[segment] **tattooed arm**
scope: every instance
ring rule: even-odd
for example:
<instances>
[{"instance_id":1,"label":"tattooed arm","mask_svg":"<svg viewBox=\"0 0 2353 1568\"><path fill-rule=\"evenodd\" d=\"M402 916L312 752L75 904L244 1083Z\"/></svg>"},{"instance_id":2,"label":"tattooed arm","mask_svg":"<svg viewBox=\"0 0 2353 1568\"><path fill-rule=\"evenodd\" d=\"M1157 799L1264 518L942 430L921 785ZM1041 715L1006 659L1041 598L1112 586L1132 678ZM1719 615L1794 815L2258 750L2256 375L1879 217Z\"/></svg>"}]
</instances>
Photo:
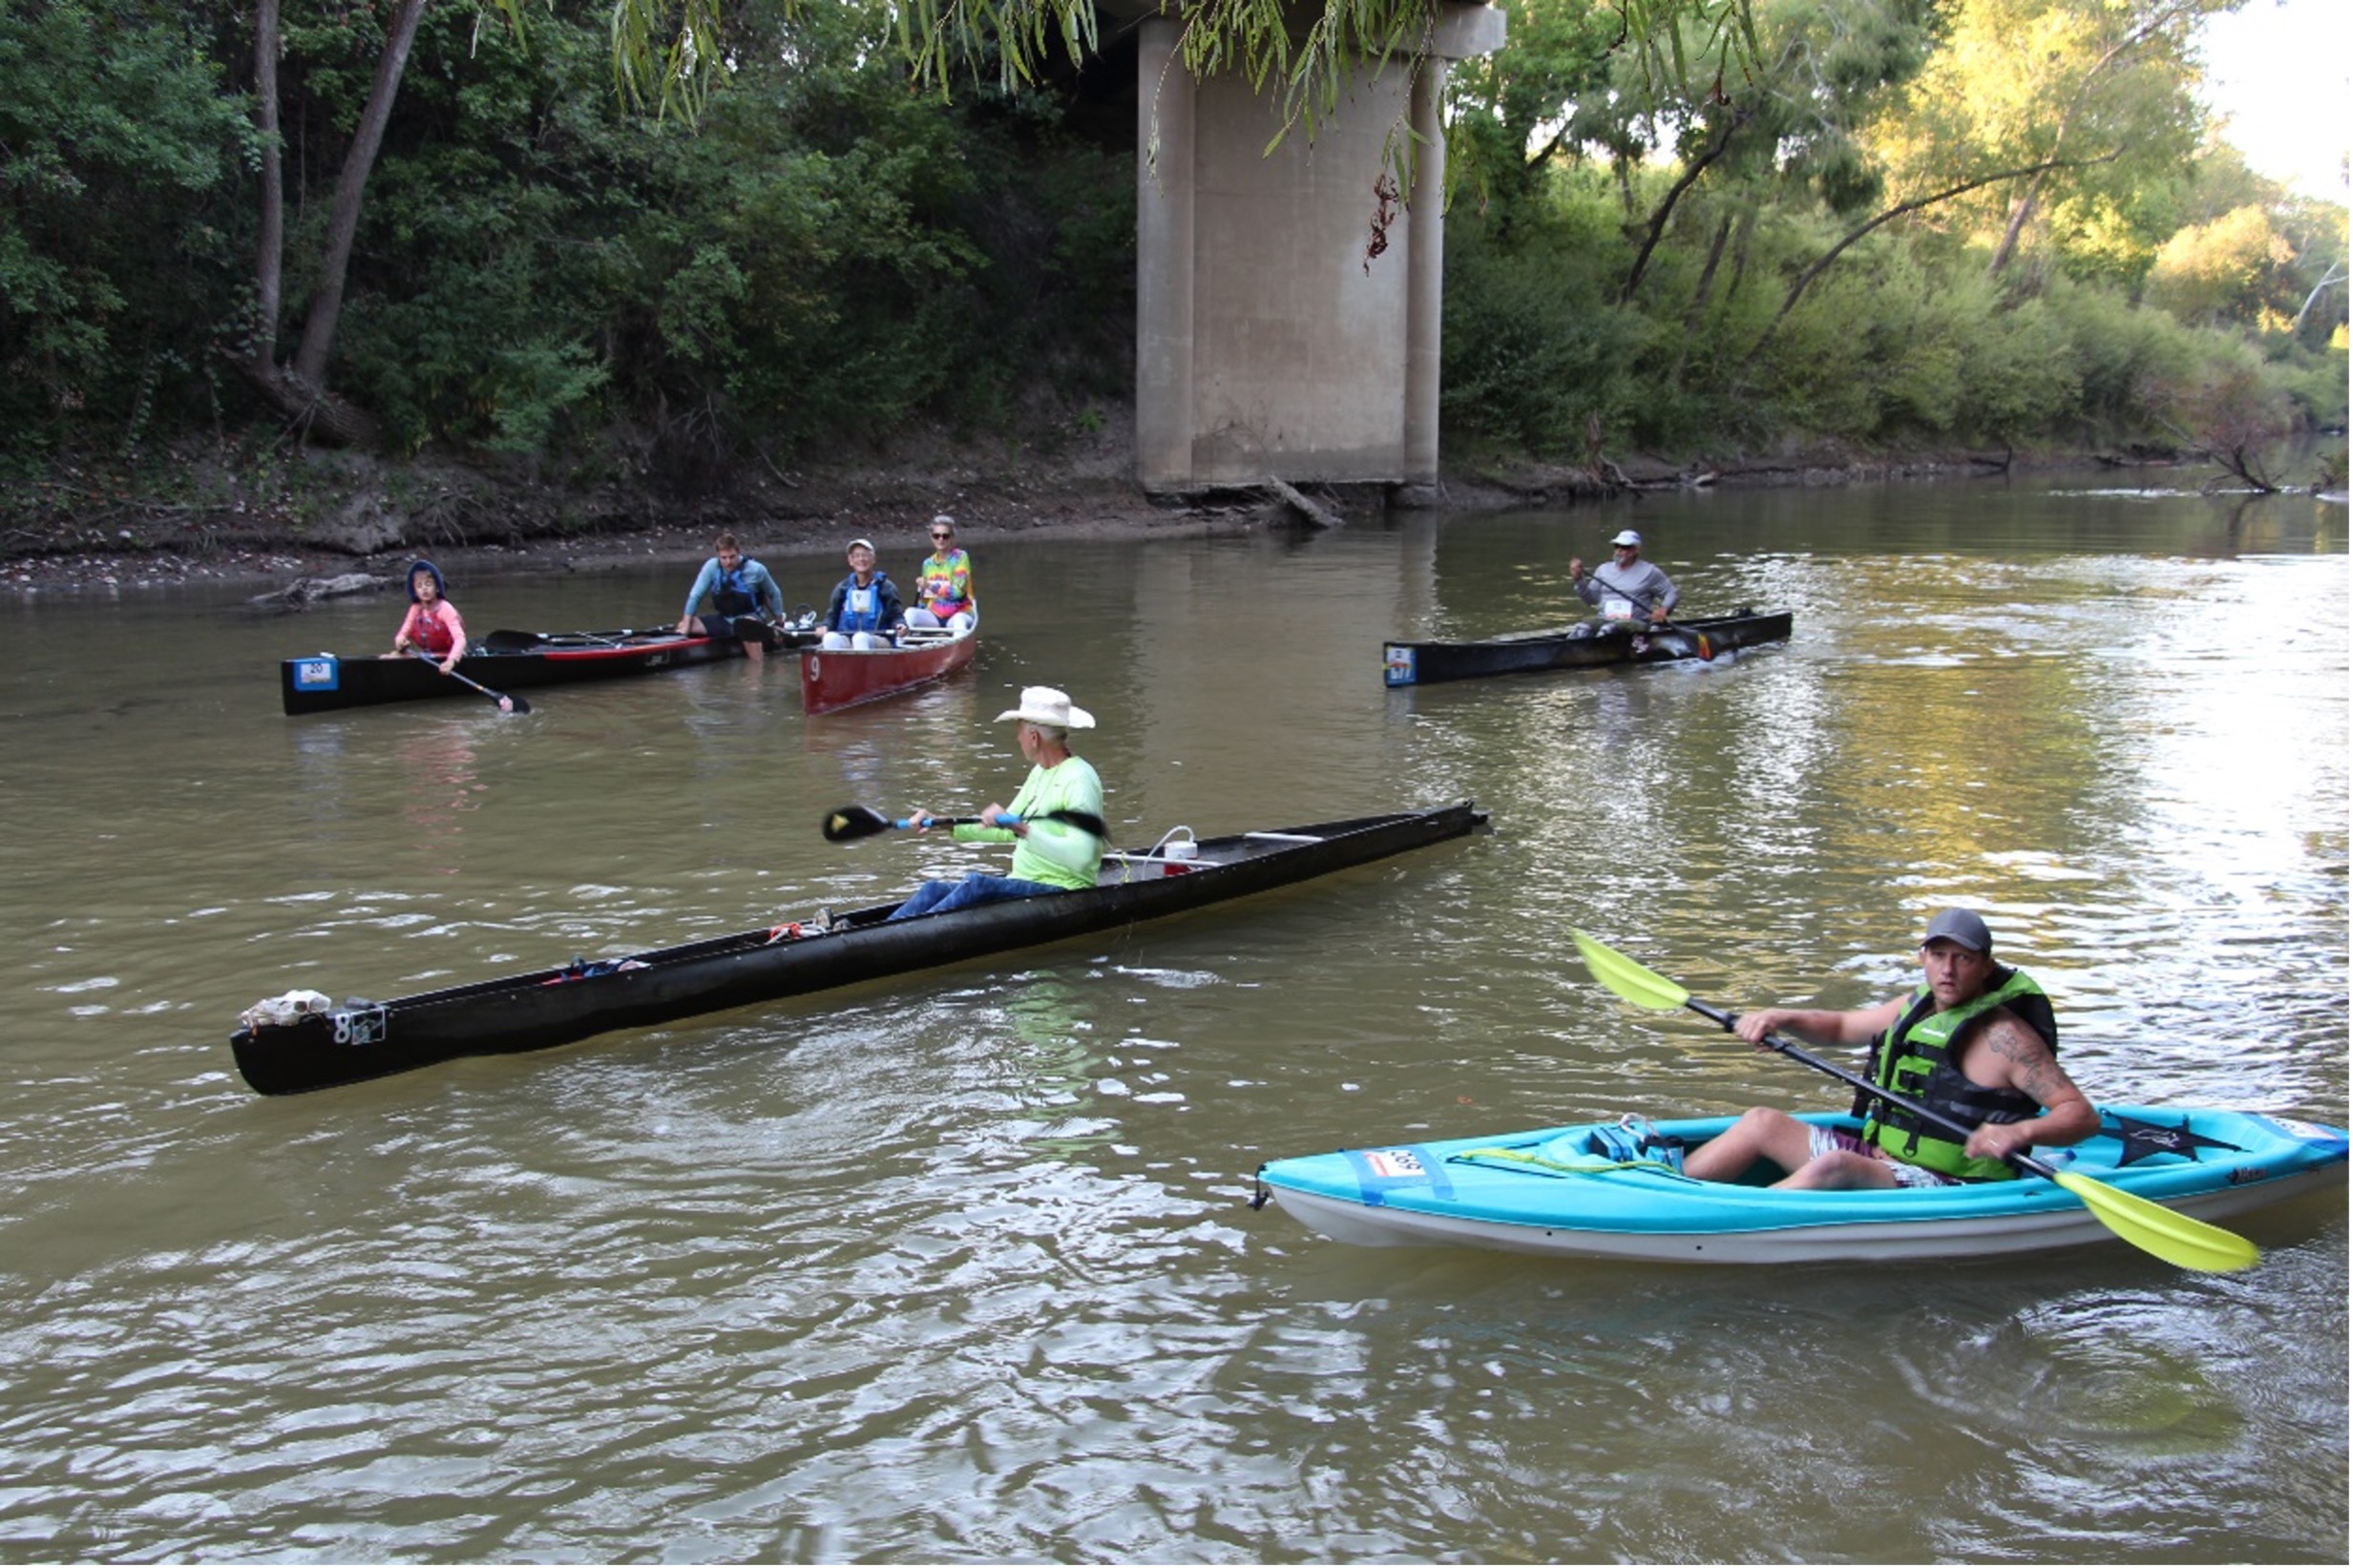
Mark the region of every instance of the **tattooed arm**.
<instances>
[{"instance_id":1,"label":"tattooed arm","mask_svg":"<svg viewBox=\"0 0 2353 1568\"><path fill-rule=\"evenodd\" d=\"M2002 1159L2034 1145L2060 1147L2082 1141L2098 1132L2099 1113L2059 1065L2050 1048L2031 1027L2005 1008L1989 1014L1980 1024L1964 1054L1962 1070L1973 1080L1988 1086L2008 1086L2027 1096L2043 1108L2043 1115L2025 1121L1983 1124L1969 1138L1966 1150L1972 1158Z\"/></svg>"}]
</instances>

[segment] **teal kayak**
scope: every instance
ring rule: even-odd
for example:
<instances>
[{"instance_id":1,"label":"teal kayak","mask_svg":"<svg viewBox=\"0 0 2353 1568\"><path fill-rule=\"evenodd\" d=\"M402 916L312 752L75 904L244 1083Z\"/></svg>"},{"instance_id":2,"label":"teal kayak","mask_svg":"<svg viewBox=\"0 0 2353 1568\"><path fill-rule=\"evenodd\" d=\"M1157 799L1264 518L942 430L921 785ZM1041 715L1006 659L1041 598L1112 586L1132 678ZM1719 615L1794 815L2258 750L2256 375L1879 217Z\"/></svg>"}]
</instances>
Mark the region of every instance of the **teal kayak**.
<instances>
[{"instance_id":1,"label":"teal kayak","mask_svg":"<svg viewBox=\"0 0 2353 1568\"><path fill-rule=\"evenodd\" d=\"M1493 1137L1394 1144L1272 1160L1260 1168L1256 1207L1270 1199L1315 1231L1341 1242L1378 1245L1468 1245L1554 1256L1738 1264L1982 1257L2070 1247L2114 1238L2079 1200L2044 1176L1937 1188L1828 1192L1774 1190L1764 1170L1740 1182L1706 1182L1680 1174L1680 1154L1730 1127L1732 1117L1650 1121L1633 1118ZM2036 1151L2052 1165L2209 1222L2303 1193L2345 1183L2346 1131L2283 1117L2223 1110L2105 1105L2100 1135L2069 1149ZM1815 1113L1799 1119L1853 1129L1855 1118Z\"/></svg>"}]
</instances>

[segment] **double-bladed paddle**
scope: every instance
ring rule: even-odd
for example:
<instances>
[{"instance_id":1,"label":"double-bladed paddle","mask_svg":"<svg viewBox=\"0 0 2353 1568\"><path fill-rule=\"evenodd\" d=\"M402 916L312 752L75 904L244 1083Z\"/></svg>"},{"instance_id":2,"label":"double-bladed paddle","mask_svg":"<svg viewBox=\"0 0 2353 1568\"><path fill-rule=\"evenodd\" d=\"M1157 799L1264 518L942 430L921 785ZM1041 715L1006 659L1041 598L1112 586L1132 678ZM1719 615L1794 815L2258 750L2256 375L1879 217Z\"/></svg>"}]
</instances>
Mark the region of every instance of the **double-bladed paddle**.
<instances>
[{"instance_id":1,"label":"double-bladed paddle","mask_svg":"<svg viewBox=\"0 0 2353 1568\"><path fill-rule=\"evenodd\" d=\"M2019 1151L2006 1159L2022 1170L2045 1177L2081 1201L2103 1224L2120 1238L2180 1267L2207 1271L2229 1271L2252 1266L2259 1259L2258 1248L2241 1237L2077 1173L2059 1168ZM1595 978L1625 1000L1652 1011L1689 1008L1732 1032L1738 1018L1692 997L1688 991L1577 930L1571 936ZM1967 1125L1823 1059L1780 1035L1768 1033L1761 1044L1964 1139L1974 1130Z\"/></svg>"},{"instance_id":2,"label":"double-bladed paddle","mask_svg":"<svg viewBox=\"0 0 2353 1568\"><path fill-rule=\"evenodd\" d=\"M498 692L452 669L442 673L495 701L502 714L527 714L531 711L530 704L522 699ZM411 648L411 654L438 669L439 661L422 648Z\"/></svg>"},{"instance_id":3,"label":"double-bladed paddle","mask_svg":"<svg viewBox=\"0 0 2353 1568\"><path fill-rule=\"evenodd\" d=\"M852 805L835 809L824 818L821 828L827 841L838 843L856 841L890 830L915 827L914 819L893 819L865 806ZM1107 826L1102 818L1088 812L1059 810L1023 817L1002 814L989 820L978 817L932 818L929 825L935 827L983 824L1003 827L1015 826L1025 821L1048 821L1067 824L1100 838L1107 838Z\"/></svg>"}]
</instances>

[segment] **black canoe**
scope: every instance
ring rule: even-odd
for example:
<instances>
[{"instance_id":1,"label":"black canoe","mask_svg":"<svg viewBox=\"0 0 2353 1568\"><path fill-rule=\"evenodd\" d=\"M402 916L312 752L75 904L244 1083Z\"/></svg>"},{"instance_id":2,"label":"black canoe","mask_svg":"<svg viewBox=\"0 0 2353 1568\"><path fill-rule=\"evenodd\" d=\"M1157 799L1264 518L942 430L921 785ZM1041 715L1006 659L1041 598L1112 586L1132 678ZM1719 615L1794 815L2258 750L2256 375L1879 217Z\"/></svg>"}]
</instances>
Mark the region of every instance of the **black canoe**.
<instances>
[{"instance_id":1,"label":"black canoe","mask_svg":"<svg viewBox=\"0 0 2353 1568\"><path fill-rule=\"evenodd\" d=\"M741 657L741 644L734 640L681 636L665 629L566 633L495 631L475 644L457 665L457 672L493 690L502 692L656 672ZM416 658L343 657L325 653L282 661L282 694L284 713L296 715L382 703L459 697L480 700L481 694ZM779 645L788 650L814 643L818 636L812 628L781 632Z\"/></svg>"},{"instance_id":2,"label":"black canoe","mask_svg":"<svg viewBox=\"0 0 2353 1568\"><path fill-rule=\"evenodd\" d=\"M288 1094L361 1081L461 1057L536 1050L615 1030L654 1025L1049 943L1255 894L1465 835L1482 827L1487 819L1467 801L1448 806L1199 841L1197 856L1180 859L1145 851L1106 857L1099 887L885 923L898 901L840 914L829 931L815 922L780 924L693 943L376 1002L350 1000L280 1023L252 1021L230 1037L236 1063L251 1088L265 1095Z\"/></svg>"},{"instance_id":3,"label":"black canoe","mask_svg":"<svg viewBox=\"0 0 2353 1568\"><path fill-rule=\"evenodd\" d=\"M1745 608L1732 615L1670 622L1665 629L1631 635L1618 629L1600 634L1592 625L1517 634L1474 642L1389 642L1383 649L1384 683L1396 687L1509 674L1708 658L1790 638L1793 617L1789 613L1762 614Z\"/></svg>"}]
</instances>

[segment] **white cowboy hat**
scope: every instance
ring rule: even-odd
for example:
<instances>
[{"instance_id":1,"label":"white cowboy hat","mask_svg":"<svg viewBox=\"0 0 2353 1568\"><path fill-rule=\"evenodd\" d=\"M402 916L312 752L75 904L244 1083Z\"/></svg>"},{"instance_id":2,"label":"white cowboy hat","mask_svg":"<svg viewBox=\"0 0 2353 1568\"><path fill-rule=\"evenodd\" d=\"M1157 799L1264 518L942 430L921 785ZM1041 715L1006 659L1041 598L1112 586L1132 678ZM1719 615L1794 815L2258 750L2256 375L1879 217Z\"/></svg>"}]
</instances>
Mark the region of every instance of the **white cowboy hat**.
<instances>
[{"instance_id":1,"label":"white cowboy hat","mask_svg":"<svg viewBox=\"0 0 2353 1568\"><path fill-rule=\"evenodd\" d=\"M1022 689L1019 706L997 716L998 721L1010 720L1077 729L1095 727L1093 715L1073 704L1066 693L1055 688L1033 685Z\"/></svg>"}]
</instances>

